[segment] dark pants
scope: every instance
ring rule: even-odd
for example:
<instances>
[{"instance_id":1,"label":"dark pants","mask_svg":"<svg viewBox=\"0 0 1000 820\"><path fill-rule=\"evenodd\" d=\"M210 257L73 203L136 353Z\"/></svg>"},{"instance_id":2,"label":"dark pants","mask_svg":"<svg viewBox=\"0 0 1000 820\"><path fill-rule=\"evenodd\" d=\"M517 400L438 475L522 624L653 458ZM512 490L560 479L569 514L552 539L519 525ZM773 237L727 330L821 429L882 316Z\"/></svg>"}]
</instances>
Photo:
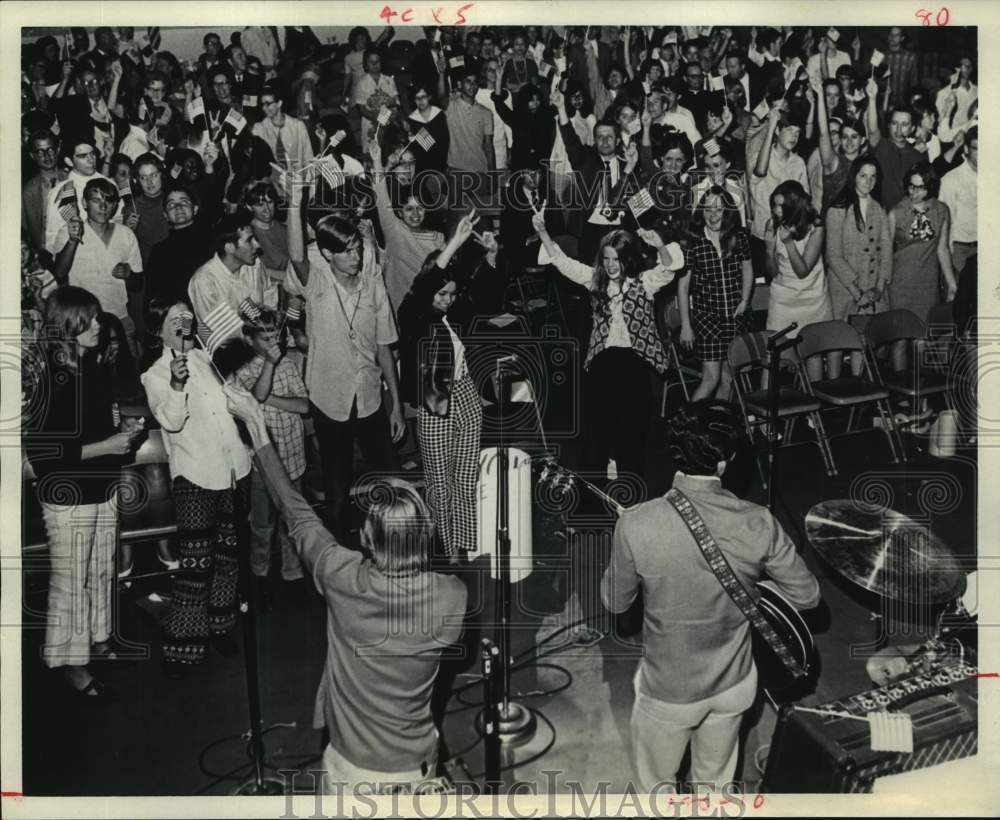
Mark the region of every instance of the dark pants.
<instances>
[{"instance_id":1,"label":"dark pants","mask_svg":"<svg viewBox=\"0 0 1000 820\"><path fill-rule=\"evenodd\" d=\"M583 424L584 435L583 470L596 478L600 486L609 458L615 459L618 475L641 495L629 503L635 503L644 497L644 451L653 406L649 364L630 348L607 348L594 358L585 376L584 391L585 398Z\"/></svg>"},{"instance_id":2,"label":"dark pants","mask_svg":"<svg viewBox=\"0 0 1000 820\"><path fill-rule=\"evenodd\" d=\"M312 416L319 446L325 495L326 525L341 544L350 545L350 492L353 475L354 442L358 440L368 471L399 471L400 465L392 440L384 404L374 413L364 418L358 418L356 402L347 421L335 421L327 416L315 405L311 403Z\"/></svg>"},{"instance_id":3,"label":"dark pants","mask_svg":"<svg viewBox=\"0 0 1000 820\"><path fill-rule=\"evenodd\" d=\"M755 277L764 276L770 282L770 277L767 272L767 245L764 240L751 236L750 241L751 259Z\"/></svg>"}]
</instances>

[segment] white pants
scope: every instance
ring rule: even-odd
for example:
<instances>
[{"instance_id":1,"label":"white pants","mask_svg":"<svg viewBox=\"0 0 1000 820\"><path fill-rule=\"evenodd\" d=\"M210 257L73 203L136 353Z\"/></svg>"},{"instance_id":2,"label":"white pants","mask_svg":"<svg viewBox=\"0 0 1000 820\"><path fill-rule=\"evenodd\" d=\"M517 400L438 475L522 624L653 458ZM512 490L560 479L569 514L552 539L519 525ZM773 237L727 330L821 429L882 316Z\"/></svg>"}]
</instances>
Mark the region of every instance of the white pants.
<instances>
[{"instance_id":1,"label":"white pants","mask_svg":"<svg viewBox=\"0 0 1000 820\"><path fill-rule=\"evenodd\" d=\"M638 780L644 789L649 790L658 782L676 782L680 764L689 743L691 747L691 767L688 779L692 784L709 784L716 790L736 777L739 731L743 714L755 701L757 682L756 667L745 680L725 691L706 699L687 704L667 703L643 694L638 687L641 667L635 678L636 697L631 719L631 730Z\"/></svg>"},{"instance_id":2,"label":"white pants","mask_svg":"<svg viewBox=\"0 0 1000 820\"><path fill-rule=\"evenodd\" d=\"M111 602L118 517L116 502L106 502L98 504L62 505L43 503L43 515L48 537L51 567L49 588L46 636L42 652L44 662L50 667L87 665L92 644L105 641L111 636Z\"/></svg>"},{"instance_id":3,"label":"white pants","mask_svg":"<svg viewBox=\"0 0 1000 820\"><path fill-rule=\"evenodd\" d=\"M349 761L328 743L323 755L325 778L320 792L326 795L335 795L343 788L343 795L389 793L395 788L406 790L412 793L421 782L435 776L437 757L436 745L425 761L425 768L399 772L388 772L366 769L355 765Z\"/></svg>"}]
</instances>

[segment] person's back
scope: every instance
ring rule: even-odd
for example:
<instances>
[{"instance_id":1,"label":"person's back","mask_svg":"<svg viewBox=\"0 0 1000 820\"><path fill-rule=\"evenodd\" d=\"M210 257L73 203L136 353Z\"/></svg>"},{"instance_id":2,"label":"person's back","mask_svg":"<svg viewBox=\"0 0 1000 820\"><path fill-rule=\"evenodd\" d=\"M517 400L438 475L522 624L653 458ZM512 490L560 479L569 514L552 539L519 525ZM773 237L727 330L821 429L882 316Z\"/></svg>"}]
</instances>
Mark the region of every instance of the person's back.
<instances>
[{"instance_id":1,"label":"person's back","mask_svg":"<svg viewBox=\"0 0 1000 820\"><path fill-rule=\"evenodd\" d=\"M313 571L326 596L328 659L317 699L315 720L322 720L330 732L331 744L354 765L378 771L400 771L415 768L436 748L436 737L430 709L431 692L443 648L457 640L465 612L466 588L456 576L425 572L402 576L386 574L359 553L338 546Z\"/></svg>"},{"instance_id":2,"label":"person's back","mask_svg":"<svg viewBox=\"0 0 1000 820\"><path fill-rule=\"evenodd\" d=\"M635 678L636 697L630 724L638 779L644 787L676 779L686 750L691 745L690 781L720 785L735 778L742 713L751 707L756 697L757 675L751 652L749 621L727 592L675 504L691 506L711 536L705 550L710 554L713 540L740 583L753 595L754 585L765 573L794 606L807 609L819 602L819 585L774 517L766 508L740 499L722 488L721 477L740 445L743 427L738 407L728 402L702 399L682 407L670 421L668 439L671 457L679 469L668 497L649 501L623 513L615 530L614 554L602 580L602 600L611 612L625 612L642 589L644 613L644 654Z\"/></svg>"}]
</instances>

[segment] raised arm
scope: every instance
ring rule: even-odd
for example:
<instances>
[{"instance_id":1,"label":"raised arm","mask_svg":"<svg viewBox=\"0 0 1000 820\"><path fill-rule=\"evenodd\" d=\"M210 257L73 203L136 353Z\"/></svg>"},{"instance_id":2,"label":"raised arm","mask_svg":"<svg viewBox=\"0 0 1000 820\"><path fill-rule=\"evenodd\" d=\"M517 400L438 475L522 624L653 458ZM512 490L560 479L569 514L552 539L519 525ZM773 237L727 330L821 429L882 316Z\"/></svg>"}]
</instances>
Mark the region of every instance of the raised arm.
<instances>
[{"instance_id":1,"label":"raised arm","mask_svg":"<svg viewBox=\"0 0 1000 820\"><path fill-rule=\"evenodd\" d=\"M780 107L774 106L768 113L768 122L764 138L760 145L754 169L754 176L761 178L766 177L768 173L773 139L781 113Z\"/></svg>"},{"instance_id":2,"label":"raised arm","mask_svg":"<svg viewBox=\"0 0 1000 820\"><path fill-rule=\"evenodd\" d=\"M556 267L559 272L577 284L588 286L593 279L593 268L567 256L558 245L554 242L549 234L545 225L544 213L545 203L543 202L541 209L532 216L532 225L539 237L544 251L548 256L550 263ZM541 260L541 252L539 258L540 263L544 264Z\"/></svg>"},{"instance_id":3,"label":"raised arm","mask_svg":"<svg viewBox=\"0 0 1000 820\"><path fill-rule=\"evenodd\" d=\"M797 277L804 278L813 270L823 251L825 238L825 230L821 227L815 228L810 235L802 252L799 251L791 232L782 226L779 230L778 240L784 244L793 270Z\"/></svg>"},{"instance_id":4,"label":"raised arm","mask_svg":"<svg viewBox=\"0 0 1000 820\"><path fill-rule=\"evenodd\" d=\"M289 203L287 223L288 245L289 258L294 269L296 275L303 287L307 287L310 271L310 265L307 254L303 232L302 215L302 207L303 191L307 186L303 181L296 178L283 175L282 179Z\"/></svg>"},{"instance_id":5,"label":"raised arm","mask_svg":"<svg viewBox=\"0 0 1000 820\"><path fill-rule=\"evenodd\" d=\"M953 301L957 288L957 283L954 271L951 255L950 224L950 216L946 214L938 239L936 252L940 267L945 280L947 289L946 302Z\"/></svg>"},{"instance_id":6,"label":"raised arm","mask_svg":"<svg viewBox=\"0 0 1000 820\"><path fill-rule=\"evenodd\" d=\"M866 112L866 129L868 133L868 140L873 151L882 139L882 135L879 127L877 105L877 84L874 78L870 78L866 86L866 91L868 98Z\"/></svg>"}]
</instances>

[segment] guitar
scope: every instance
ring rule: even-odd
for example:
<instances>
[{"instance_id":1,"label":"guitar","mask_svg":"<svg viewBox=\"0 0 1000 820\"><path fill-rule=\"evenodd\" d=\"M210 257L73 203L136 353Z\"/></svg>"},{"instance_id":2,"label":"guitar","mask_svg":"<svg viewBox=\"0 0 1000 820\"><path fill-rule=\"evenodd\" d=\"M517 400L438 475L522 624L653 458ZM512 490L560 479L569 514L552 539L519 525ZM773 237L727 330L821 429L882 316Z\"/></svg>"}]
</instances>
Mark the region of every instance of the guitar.
<instances>
[{"instance_id":1,"label":"guitar","mask_svg":"<svg viewBox=\"0 0 1000 820\"><path fill-rule=\"evenodd\" d=\"M759 597L757 604L762 614L806 674L799 678L794 678L769 645L755 629L751 629L753 657L758 671L758 685L776 705L793 699L811 679L815 663L815 645L810 629L794 606L767 580L755 584ZM541 467L538 479L540 483L547 482L555 492L567 492L575 485L581 485L595 493L620 513L627 509L587 480L557 463L549 455L537 460Z\"/></svg>"},{"instance_id":2,"label":"guitar","mask_svg":"<svg viewBox=\"0 0 1000 820\"><path fill-rule=\"evenodd\" d=\"M813 676L815 657L815 646L811 632L798 610L768 581L761 581L756 584L756 589L760 594L757 604L760 611L806 674L803 678L794 678L768 644L756 630L751 630L753 654L758 673L758 685L775 704L793 700Z\"/></svg>"}]
</instances>

